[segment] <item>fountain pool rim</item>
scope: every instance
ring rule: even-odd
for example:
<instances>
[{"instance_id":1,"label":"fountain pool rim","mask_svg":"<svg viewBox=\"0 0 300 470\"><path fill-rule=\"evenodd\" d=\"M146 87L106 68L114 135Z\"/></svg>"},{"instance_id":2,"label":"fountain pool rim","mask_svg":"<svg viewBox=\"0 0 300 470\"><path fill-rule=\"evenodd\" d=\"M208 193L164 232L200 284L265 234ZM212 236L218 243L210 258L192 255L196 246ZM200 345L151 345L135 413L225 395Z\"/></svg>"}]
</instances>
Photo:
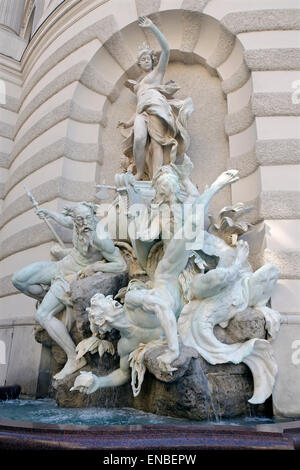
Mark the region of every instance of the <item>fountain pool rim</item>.
<instances>
[{"instance_id":1,"label":"fountain pool rim","mask_svg":"<svg viewBox=\"0 0 300 470\"><path fill-rule=\"evenodd\" d=\"M235 449L264 449L271 450L278 449L287 450L300 449L300 421L284 421L279 423L261 424L248 426L236 425L191 424L190 426L186 424L108 425L103 426L95 425L50 424L31 422L27 422L5 419L0 419L0 449L34 450L41 449L67 450L92 449L104 450L117 449L125 450L140 449L146 450L157 449Z\"/></svg>"}]
</instances>

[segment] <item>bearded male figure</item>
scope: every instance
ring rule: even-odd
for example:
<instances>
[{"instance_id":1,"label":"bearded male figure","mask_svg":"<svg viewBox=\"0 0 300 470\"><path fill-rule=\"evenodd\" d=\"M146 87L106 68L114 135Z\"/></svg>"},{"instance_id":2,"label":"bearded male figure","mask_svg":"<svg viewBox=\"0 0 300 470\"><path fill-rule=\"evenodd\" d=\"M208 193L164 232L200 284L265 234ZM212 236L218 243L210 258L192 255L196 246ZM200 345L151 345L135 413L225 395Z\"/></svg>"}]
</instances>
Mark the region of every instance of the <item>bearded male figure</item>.
<instances>
[{"instance_id":1,"label":"bearded male figure","mask_svg":"<svg viewBox=\"0 0 300 470\"><path fill-rule=\"evenodd\" d=\"M63 214L41 209L35 211L40 218L51 218L61 225L68 228L73 229L73 248L64 251L65 256L58 261L37 262L29 265L14 274L12 281L15 287L24 294L33 297L41 302L36 312L35 320L47 331L50 336L67 354L67 361L63 369L53 377L60 380L84 366L86 362L84 358L76 360L76 347L65 325L56 317L67 305L71 305L69 296L70 288L70 283L78 278L87 276L99 272L109 272L116 273L126 271L127 266L117 247L116 248L106 229L95 216L95 208L92 203L81 202L73 206L66 207Z\"/></svg>"}]
</instances>

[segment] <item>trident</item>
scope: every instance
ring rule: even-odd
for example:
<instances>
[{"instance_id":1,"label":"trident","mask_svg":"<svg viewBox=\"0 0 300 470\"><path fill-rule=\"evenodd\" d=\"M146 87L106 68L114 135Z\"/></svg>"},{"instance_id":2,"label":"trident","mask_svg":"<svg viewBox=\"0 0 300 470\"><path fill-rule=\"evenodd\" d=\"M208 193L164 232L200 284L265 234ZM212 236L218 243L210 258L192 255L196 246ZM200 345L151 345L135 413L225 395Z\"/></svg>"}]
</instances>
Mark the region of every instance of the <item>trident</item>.
<instances>
[{"instance_id":1,"label":"trident","mask_svg":"<svg viewBox=\"0 0 300 470\"><path fill-rule=\"evenodd\" d=\"M63 242L59 236L54 229L52 225L47 218L43 217L44 222L45 222L52 233L62 248L66 248ZM28 196L36 210L38 210L40 209L38 203L31 192L30 191L24 183L23 186Z\"/></svg>"}]
</instances>

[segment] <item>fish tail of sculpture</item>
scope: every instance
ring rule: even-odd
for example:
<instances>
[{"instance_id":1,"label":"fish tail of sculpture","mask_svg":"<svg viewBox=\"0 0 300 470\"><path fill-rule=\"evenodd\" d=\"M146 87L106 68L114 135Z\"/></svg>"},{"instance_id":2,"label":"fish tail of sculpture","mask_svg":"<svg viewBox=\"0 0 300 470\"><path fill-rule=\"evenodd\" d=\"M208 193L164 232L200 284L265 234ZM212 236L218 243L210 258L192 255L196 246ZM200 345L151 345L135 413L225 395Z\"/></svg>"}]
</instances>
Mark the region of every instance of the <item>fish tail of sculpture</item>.
<instances>
[{"instance_id":1,"label":"fish tail of sculpture","mask_svg":"<svg viewBox=\"0 0 300 470\"><path fill-rule=\"evenodd\" d=\"M243 362L245 357L247 357L253 352L255 341L255 339L251 339L242 343L227 344L218 340L213 331L212 323L208 321L201 321L199 314L194 315L192 310L196 309L191 301L190 308L183 309L184 316L182 312L178 321L178 329L183 343L187 346L195 348L204 359L211 364L223 364L229 362L236 364ZM192 320L188 317L192 316Z\"/></svg>"},{"instance_id":2,"label":"fish tail of sculpture","mask_svg":"<svg viewBox=\"0 0 300 470\"><path fill-rule=\"evenodd\" d=\"M243 361L250 369L253 375L254 387L254 392L252 397L247 401L252 404L259 404L264 403L267 398L271 395L278 369L275 359L272 352L272 346L267 340L257 339L254 344L253 350L250 355L246 357Z\"/></svg>"},{"instance_id":3,"label":"fish tail of sculpture","mask_svg":"<svg viewBox=\"0 0 300 470\"><path fill-rule=\"evenodd\" d=\"M194 347L210 364L217 364L230 362L237 363L244 362L250 369L252 373L254 384L254 391L253 396L249 399L249 403L254 404L264 403L265 401L272 393L273 388L278 368L272 352L272 346L267 340L261 339L251 339L242 343L237 343L229 345L220 342L213 333L211 326L200 322L193 319L192 323L189 322L189 310L193 311L192 304L190 309L186 308L185 315L179 318L179 333L184 344Z\"/></svg>"}]
</instances>

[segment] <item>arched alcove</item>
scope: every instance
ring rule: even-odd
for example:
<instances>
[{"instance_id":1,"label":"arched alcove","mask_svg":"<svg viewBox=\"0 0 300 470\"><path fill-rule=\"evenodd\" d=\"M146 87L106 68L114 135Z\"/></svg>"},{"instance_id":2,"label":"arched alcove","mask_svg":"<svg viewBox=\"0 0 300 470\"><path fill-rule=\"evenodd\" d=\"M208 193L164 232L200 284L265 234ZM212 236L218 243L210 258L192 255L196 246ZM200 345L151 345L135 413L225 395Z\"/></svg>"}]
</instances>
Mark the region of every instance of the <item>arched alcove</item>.
<instances>
[{"instance_id":1,"label":"arched alcove","mask_svg":"<svg viewBox=\"0 0 300 470\"><path fill-rule=\"evenodd\" d=\"M194 165L194 169L192 173L192 181L198 185L200 191L203 191L206 184L213 181L226 167L229 151L228 141L224 131L224 121L226 113L226 101L223 95L219 78L210 74L205 67L199 64L184 64L180 62L170 62L165 78L166 82L172 79L180 86L180 90L176 93L176 98L181 99L191 97L194 104L194 110L189 120L188 127L191 141L188 153ZM109 183L113 183L114 174L120 172L121 144L122 139L119 131L116 127L118 120L129 120L134 113L136 106L136 97L131 91L123 86L116 101L109 106L106 113L106 125L102 131L103 161L101 172ZM221 192L214 202L220 208L230 203L230 190Z\"/></svg>"}]
</instances>

